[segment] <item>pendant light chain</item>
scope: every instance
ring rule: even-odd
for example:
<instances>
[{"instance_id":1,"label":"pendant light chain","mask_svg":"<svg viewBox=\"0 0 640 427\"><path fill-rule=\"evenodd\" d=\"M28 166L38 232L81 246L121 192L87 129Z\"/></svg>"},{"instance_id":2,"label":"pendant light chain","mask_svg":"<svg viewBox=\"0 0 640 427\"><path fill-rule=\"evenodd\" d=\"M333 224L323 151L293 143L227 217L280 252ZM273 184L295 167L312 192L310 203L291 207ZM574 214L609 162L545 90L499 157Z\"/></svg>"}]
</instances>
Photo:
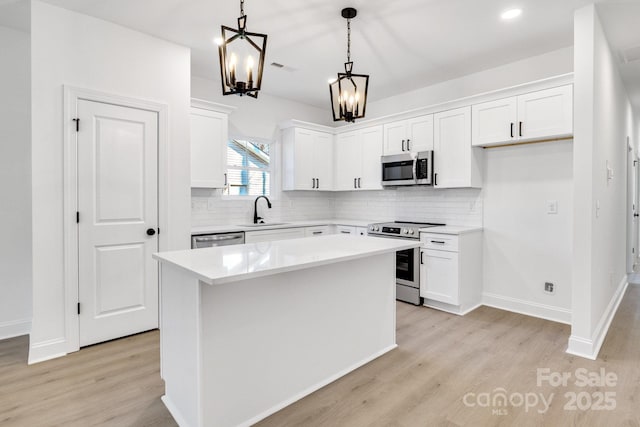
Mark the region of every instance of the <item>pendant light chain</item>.
<instances>
[{"instance_id":1,"label":"pendant light chain","mask_svg":"<svg viewBox=\"0 0 640 427\"><path fill-rule=\"evenodd\" d=\"M241 17L244 17L245 16L244 7L244 0L241 0L240 3L241 13Z\"/></svg>"},{"instance_id":2,"label":"pendant light chain","mask_svg":"<svg viewBox=\"0 0 640 427\"><path fill-rule=\"evenodd\" d=\"M347 28L348 32L347 33L348 37L347 52L347 62L351 62L350 58L351 54L350 46L351 44L351 34L350 19L347 19Z\"/></svg>"}]
</instances>

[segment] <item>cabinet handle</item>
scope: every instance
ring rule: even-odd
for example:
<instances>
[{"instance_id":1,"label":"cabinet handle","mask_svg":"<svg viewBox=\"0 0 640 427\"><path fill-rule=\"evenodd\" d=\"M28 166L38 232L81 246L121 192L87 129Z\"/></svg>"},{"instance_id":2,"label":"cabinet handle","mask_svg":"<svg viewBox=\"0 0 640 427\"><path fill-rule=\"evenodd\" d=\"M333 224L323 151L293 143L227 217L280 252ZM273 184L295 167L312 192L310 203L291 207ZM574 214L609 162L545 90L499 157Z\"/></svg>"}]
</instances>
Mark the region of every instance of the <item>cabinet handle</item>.
<instances>
[{"instance_id":1,"label":"cabinet handle","mask_svg":"<svg viewBox=\"0 0 640 427\"><path fill-rule=\"evenodd\" d=\"M403 138L402 143L402 150L404 153L405 149L405 141Z\"/></svg>"},{"instance_id":2,"label":"cabinet handle","mask_svg":"<svg viewBox=\"0 0 640 427\"><path fill-rule=\"evenodd\" d=\"M351 232L347 231L341 231L342 234L351 234Z\"/></svg>"},{"instance_id":3,"label":"cabinet handle","mask_svg":"<svg viewBox=\"0 0 640 427\"><path fill-rule=\"evenodd\" d=\"M319 182L319 178L316 178L316 189L319 189L320 187Z\"/></svg>"},{"instance_id":4,"label":"cabinet handle","mask_svg":"<svg viewBox=\"0 0 640 427\"><path fill-rule=\"evenodd\" d=\"M436 172L434 175L434 186L437 186L437 179L438 175Z\"/></svg>"},{"instance_id":5,"label":"cabinet handle","mask_svg":"<svg viewBox=\"0 0 640 427\"><path fill-rule=\"evenodd\" d=\"M514 138L514 124L512 121L510 124L510 137L513 138Z\"/></svg>"},{"instance_id":6,"label":"cabinet handle","mask_svg":"<svg viewBox=\"0 0 640 427\"><path fill-rule=\"evenodd\" d=\"M522 133L523 122L521 120L519 123L519 136L521 137L523 136Z\"/></svg>"},{"instance_id":7,"label":"cabinet handle","mask_svg":"<svg viewBox=\"0 0 640 427\"><path fill-rule=\"evenodd\" d=\"M420 264L423 265L424 263L423 258L424 252L421 251L420 254Z\"/></svg>"},{"instance_id":8,"label":"cabinet handle","mask_svg":"<svg viewBox=\"0 0 640 427\"><path fill-rule=\"evenodd\" d=\"M407 139L407 151L410 151L410 139Z\"/></svg>"},{"instance_id":9,"label":"cabinet handle","mask_svg":"<svg viewBox=\"0 0 640 427\"><path fill-rule=\"evenodd\" d=\"M224 186L225 188L228 184L228 182L227 173L224 173Z\"/></svg>"},{"instance_id":10,"label":"cabinet handle","mask_svg":"<svg viewBox=\"0 0 640 427\"><path fill-rule=\"evenodd\" d=\"M431 240L431 243L441 244L445 244L447 242L443 241L439 241Z\"/></svg>"},{"instance_id":11,"label":"cabinet handle","mask_svg":"<svg viewBox=\"0 0 640 427\"><path fill-rule=\"evenodd\" d=\"M313 235L317 235L322 234L324 233L321 231L315 231L314 230Z\"/></svg>"},{"instance_id":12,"label":"cabinet handle","mask_svg":"<svg viewBox=\"0 0 640 427\"><path fill-rule=\"evenodd\" d=\"M361 178L358 178L357 180L358 184L358 188L361 188Z\"/></svg>"},{"instance_id":13,"label":"cabinet handle","mask_svg":"<svg viewBox=\"0 0 640 427\"><path fill-rule=\"evenodd\" d=\"M357 187L357 178L354 178L354 189L358 188Z\"/></svg>"}]
</instances>

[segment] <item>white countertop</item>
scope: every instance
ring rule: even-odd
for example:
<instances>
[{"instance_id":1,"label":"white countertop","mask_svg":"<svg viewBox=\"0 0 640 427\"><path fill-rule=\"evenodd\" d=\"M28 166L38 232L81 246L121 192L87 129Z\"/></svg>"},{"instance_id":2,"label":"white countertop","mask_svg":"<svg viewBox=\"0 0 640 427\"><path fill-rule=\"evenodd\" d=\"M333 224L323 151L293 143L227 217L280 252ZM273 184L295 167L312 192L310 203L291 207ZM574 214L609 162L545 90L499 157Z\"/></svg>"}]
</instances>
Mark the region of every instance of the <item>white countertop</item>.
<instances>
[{"instance_id":1,"label":"white countertop","mask_svg":"<svg viewBox=\"0 0 640 427\"><path fill-rule=\"evenodd\" d=\"M483 228L478 226L455 226L446 226L432 227L422 228L418 231L425 233L443 234L458 235L475 232L482 232Z\"/></svg>"},{"instance_id":2,"label":"white countertop","mask_svg":"<svg viewBox=\"0 0 640 427\"><path fill-rule=\"evenodd\" d=\"M170 264L191 273L200 280L211 285L221 284L304 269L417 247L421 245L419 241L343 235L329 235L325 236L237 245L158 253L154 254L153 258L161 262Z\"/></svg>"},{"instance_id":3,"label":"white countertop","mask_svg":"<svg viewBox=\"0 0 640 427\"><path fill-rule=\"evenodd\" d=\"M267 224L256 227L249 224L245 225L223 225L201 226L193 227L191 231L191 235L201 234L222 233L244 231L253 231L290 228L307 227L327 225L338 225L360 227L366 227L372 223L381 222L374 220L333 219L326 219L322 220L292 221L273 225ZM280 223L281 221L274 220L275 223Z\"/></svg>"}]
</instances>

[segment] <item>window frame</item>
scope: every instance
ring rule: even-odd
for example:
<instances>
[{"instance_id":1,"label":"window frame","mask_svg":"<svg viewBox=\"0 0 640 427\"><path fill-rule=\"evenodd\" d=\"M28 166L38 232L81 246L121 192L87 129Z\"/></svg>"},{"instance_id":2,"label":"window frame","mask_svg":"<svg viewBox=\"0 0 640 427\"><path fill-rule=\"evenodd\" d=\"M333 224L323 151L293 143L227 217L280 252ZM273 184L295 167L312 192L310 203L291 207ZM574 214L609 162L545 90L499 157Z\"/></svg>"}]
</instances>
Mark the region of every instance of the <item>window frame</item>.
<instances>
[{"instance_id":1,"label":"window frame","mask_svg":"<svg viewBox=\"0 0 640 427\"><path fill-rule=\"evenodd\" d=\"M265 196L272 200L276 200L279 198L276 192L277 185L276 187L277 170L276 166L279 152L278 145L275 140L257 137L249 137L241 135L229 135L225 145L227 147L228 142L234 140L240 140L269 145L269 195ZM230 185L227 182L227 187L222 188L222 199L229 201L239 201L254 200L259 195L237 195L225 194L225 192ZM225 171L227 174L229 170L228 157L225 166Z\"/></svg>"}]
</instances>

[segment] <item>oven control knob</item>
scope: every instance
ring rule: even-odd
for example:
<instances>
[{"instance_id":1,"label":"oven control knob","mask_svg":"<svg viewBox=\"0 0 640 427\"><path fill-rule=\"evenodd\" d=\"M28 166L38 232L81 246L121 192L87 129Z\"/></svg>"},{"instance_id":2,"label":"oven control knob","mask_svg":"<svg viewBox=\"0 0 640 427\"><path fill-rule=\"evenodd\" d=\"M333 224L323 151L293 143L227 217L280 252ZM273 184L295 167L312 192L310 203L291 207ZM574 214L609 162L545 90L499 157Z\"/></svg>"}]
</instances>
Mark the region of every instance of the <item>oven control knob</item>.
<instances>
[{"instance_id":1,"label":"oven control knob","mask_svg":"<svg viewBox=\"0 0 640 427\"><path fill-rule=\"evenodd\" d=\"M409 232L408 229L403 229L403 233L406 235L410 233Z\"/></svg>"},{"instance_id":2,"label":"oven control knob","mask_svg":"<svg viewBox=\"0 0 640 427\"><path fill-rule=\"evenodd\" d=\"M412 229L410 229L409 232L409 234L413 235L414 234L414 230Z\"/></svg>"},{"instance_id":3,"label":"oven control knob","mask_svg":"<svg viewBox=\"0 0 640 427\"><path fill-rule=\"evenodd\" d=\"M377 233L380 229L379 226L375 226L375 230Z\"/></svg>"},{"instance_id":4,"label":"oven control knob","mask_svg":"<svg viewBox=\"0 0 640 427\"><path fill-rule=\"evenodd\" d=\"M369 227L370 232L371 231L374 231L374 226L373 225Z\"/></svg>"}]
</instances>

